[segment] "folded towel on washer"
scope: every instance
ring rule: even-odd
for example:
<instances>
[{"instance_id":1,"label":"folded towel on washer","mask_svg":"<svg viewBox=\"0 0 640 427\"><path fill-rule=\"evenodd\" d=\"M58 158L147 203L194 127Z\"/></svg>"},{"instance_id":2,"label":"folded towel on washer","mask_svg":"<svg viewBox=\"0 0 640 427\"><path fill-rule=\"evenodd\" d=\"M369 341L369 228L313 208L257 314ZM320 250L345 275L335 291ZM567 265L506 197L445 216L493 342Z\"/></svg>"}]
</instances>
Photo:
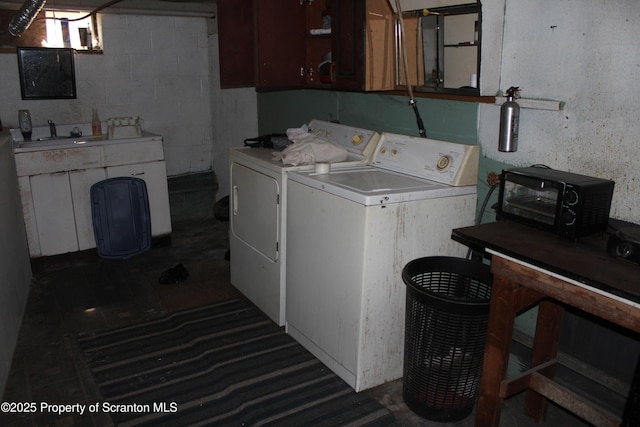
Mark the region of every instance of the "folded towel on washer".
<instances>
[{"instance_id":1,"label":"folded towel on washer","mask_svg":"<svg viewBox=\"0 0 640 427\"><path fill-rule=\"evenodd\" d=\"M299 128L287 129L287 136L293 143L280 152L274 153L274 160L281 161L285 164L296 166L299 165L313 164L317 162L341 162L347 160L348 156L348 152L345 148L335 144L326 138L309 132L306 126Z\"/></svg>"}]
</instances>

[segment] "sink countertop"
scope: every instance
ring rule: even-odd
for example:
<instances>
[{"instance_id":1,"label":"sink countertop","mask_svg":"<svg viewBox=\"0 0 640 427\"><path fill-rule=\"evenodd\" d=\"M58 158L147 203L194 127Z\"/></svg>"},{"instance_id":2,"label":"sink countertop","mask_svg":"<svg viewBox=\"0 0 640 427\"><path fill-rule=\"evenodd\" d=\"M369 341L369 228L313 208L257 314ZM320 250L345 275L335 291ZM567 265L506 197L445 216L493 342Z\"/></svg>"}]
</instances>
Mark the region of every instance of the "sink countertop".
<instances>
[{"instance_id":1,"label":"sink countertop","mask_svg":"<svg viewBox=\"0 0 640 427\"><path fill-rule=\"evenodd\" d=\"M108 144L130 142L142 139L152 139L163 138L159 135L144 131L141 137L136 137L117 139L108 139L108 135L104 134L100 136L91 136L91 124L75 124L73 125L62 125L58 126L58 137L54 138L50 137L48 126L34 127L31 141L24 141L20 129L9 129L13 139L13 149L14 153L59 149L78 148L82 147ZM75 137L68 136L74 127L79 128L83 135Z\"/></svg>"},{"instance_id":2,"label":"sink countertop","mask_svg":"<svg viewBox=\"0 0 640 427\"><path fill-rule=\"evenodd\" d=\"M90 123L77 123L75 124L66 124L56 125L57 134L59 139L66 138L71 138L70 134L74 128L78 128L82 135L91 136L92 134L92 128ZM50 138L50 129L48 125L44 126L33 126L32 131L32 141L36 141L39 139ZM24 140L20 128L11 128L10 132L14 142L24 142ZM103 125L103 129L106 129L106 121Z\"/></svg>"}]
</instances>

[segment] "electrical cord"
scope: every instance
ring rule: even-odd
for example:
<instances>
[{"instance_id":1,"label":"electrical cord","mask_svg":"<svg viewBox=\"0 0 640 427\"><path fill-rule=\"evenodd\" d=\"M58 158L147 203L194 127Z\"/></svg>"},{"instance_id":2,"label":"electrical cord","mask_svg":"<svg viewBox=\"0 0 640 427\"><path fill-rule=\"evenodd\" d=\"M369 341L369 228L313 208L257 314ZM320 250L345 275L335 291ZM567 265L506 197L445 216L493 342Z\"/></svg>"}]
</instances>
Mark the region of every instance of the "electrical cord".
<instances>
[{"instance_id":1,"label":"electrical cord","mask_svg":"<svg viewBox=\"0 0 640 427\"><path fill-rule=\"evenodd\" d=\"M486 209L487 204L491 196L495 189L496 189L497 185L490 185L490 188L483 201L483 203L477 216L475 223L475 225L479 225L481 222L483 216Z\"/></svg>"},{"instance_id":2,"label":"electrical cord","mask_svg":"<svg viewBox=\"0 0 640 427\"><path fill-rule=\"evenodd\" d=\"M68 21L79 21L87 18L98 13L100 11L123 1L124 0L112 0L108 2L101 5L90 11L90 12L83 16L78 18L70 19L66 19L65 17L64 19ZM63 18L45 18L46 19L62 20Z\"/></svg>"},{"instance_id":3,"label":"electrical cord","mask_svg":"<svg viewBox=\"0 0 640 427\"><path fill-rule=\"evenodd\" d=\"M487 177L487 182L489 185L489 190L485 196L482 204L477 216L475 220L475 225L479 225L481 222L489 200L493 193L500 183L500 176L494 172L490 172ZM466 259L470 259L474 251L470 247L467 252Z\"/></svg>"}]
</instances>

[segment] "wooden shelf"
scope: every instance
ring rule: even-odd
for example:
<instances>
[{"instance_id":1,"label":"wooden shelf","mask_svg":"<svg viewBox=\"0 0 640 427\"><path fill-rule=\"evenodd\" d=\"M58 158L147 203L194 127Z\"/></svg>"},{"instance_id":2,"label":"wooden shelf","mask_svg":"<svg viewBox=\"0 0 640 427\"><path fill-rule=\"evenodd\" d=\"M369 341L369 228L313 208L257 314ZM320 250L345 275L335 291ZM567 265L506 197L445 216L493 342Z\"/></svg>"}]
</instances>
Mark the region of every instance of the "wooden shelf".
<instances>
[{"instance_id":1,"label":"wooden shelf","mask_svg":"<svg viewBox=\"0 0 640 427\"><path fill-rule=\"evenodd\" d=\"M563 110L565 104L563 101L553 100L529 99L525 98L520 98L515 100L521 108L532 109L546 110L553 111L558 111ZM495 105L501 106L508 99L505 97L495 97Z\"/></svg>"},{"instance_id":2,"label":"wooden shelf","mask_svg":"<svg viewBox=\"0 0 640 427\"><path fill-rule=\"evenodd\" d=\"M442 92L434 91L421 91L415 87L413 90L413 95L417 98L426 98L450 100L481 103L488 104L492 104L496 102L496 96L485 96L465 94L456 93L452 93L453 91ZM407 91L401 89L404 88L399 86L397 90L380 92L382 93L394 95L407 96Z\"/></svg>"}]
</instances>

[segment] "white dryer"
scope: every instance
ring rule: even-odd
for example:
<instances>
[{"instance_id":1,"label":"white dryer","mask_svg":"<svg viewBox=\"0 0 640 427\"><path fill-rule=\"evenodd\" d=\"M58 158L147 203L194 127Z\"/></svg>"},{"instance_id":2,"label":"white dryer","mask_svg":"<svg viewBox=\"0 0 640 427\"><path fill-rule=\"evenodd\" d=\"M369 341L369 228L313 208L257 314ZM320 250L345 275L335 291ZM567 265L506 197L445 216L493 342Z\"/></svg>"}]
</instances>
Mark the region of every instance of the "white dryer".
<instances>
[{"instance_id":1,"label":"white dryer","mask_svg":"<svg viewBox=\"0 0 640 427\"><path fill-rule=\"evenodd\" d=\"M450 238L452 229L474 224L479 147L383 132L370 167L333 170L329 173L297 172L289 174L288 190L290 199L287 214L287 270L286 331L358 392L401 377L403 372L405 286L401 277L402 268L410 261L420 257L442 255L463 257L467 249Z\"/></svg>"},{"instance_id":2,"label":"white dryer","mask_svg":"<svg viewBox=\"0 0 640 427\"><path fill-rule=\"evenodd\" d=\"M285 165L280 161L273 160L274 149L241 147L230 149L230 227L231 283L281 327L285 321L285 290L287 213L287 175L293 171L315 170L315 165L293 166ZM369 162L381 135L374 131L326 121L312 120L309 124L311 131L346 148L349 154L347 161L331 164L332 169L365 165Z\"/></svg>"}]
</instances>

